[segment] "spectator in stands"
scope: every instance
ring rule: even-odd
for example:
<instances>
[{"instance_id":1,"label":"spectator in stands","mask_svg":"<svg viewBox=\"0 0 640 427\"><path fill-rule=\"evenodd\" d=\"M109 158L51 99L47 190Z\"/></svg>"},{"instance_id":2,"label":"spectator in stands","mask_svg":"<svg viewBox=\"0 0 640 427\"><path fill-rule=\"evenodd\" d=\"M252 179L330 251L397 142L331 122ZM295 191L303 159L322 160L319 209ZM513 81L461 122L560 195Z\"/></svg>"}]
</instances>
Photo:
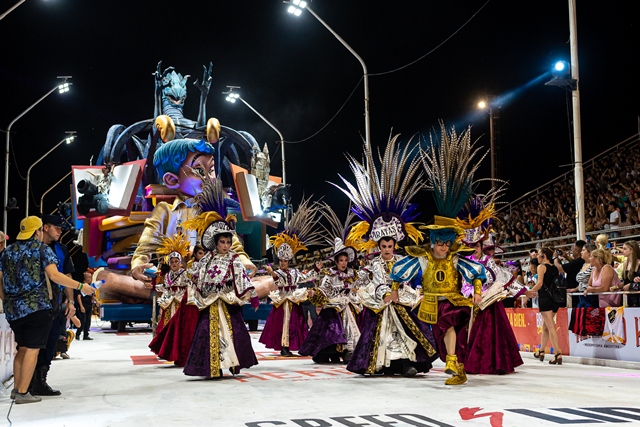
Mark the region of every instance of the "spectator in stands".
<instances>
[{"instance_id":1,"label":"spectator in stands","mask_svg":"<svg viewBox=\"0 0 640 427\"><path fill-rule=\"evenodd\" d=\"M609 219L608 223L609 227L608 227L611 232L610 234L611 238L615 238L620 237L620 233L616 231L620 226L621 219L620 214L620 208L617 203L612 201L613 202L609 202L608 208L609 212Z\"/></svg>"},{"instance_id":2,"label":"spectator in stands","mask_svg":"<svg viewBox=\"0 0 640 427\"><path fill-rule=\"evenodd\" d=\"M606 262L605 253L602 249L597 249L592 251L589 261L593 268L587 288L584 292L584 297L591 293L595 293L599 294L611 292L615 292L620 282L618 275L610 264ZM609 294L605 295L599 295L599 307L616 307L620 306L621 299L621 295L614 295Z\"/></svg>"},{"instance_id":3,"label":"spectator in stands","mask_svg":"<svg viewBox=\"0 0 640 427\"><path fill-rule=\"evenodd\" d=\"M559 305L552 298L547 289L551 287L555 278L559 274L558 270L551 262L553 257L553 253L551 249L547 247L542 247L538 253L538 259L539 265L537 269L538 278L536 284L531 290L527 292L527 296L538 296L539 310L543 320L541 346L534 354L534 356L544 362L545 349L549 338L555 351L554 358L548 363L562 365L562 354L555 325L554 314L558 311Z\"/></svg>"},{"instance_id":4,"label":"spectator in stands","mask_svg":"<svg viewBox=\"0 0 640 427\"><path fill-rule=\"evenodd\" d=\"M599 234L596 238L596 245L597 249L600 249L604 251L604 255L605 263L613 266L613 256L608 246L608 238L607 234Z\"/></svg>"},{"instance_id":5,"label":"spectator in stands","mask_svg":"<svg viewBox=\"0 0 640 427\"><path fill-rule=\"evenodd\" d=\"M623 264L622 271L624 287L623 288L624 291L640 291L640 248L635 240L631 240L624 243L622 252L626 259ZM627 305L631 307L639 307L639 295L627 295Z\"/></svg>"},{"instance_id":6,"label":"spectator in stands","mask_svg":"<svg viewBox=\"0 0 640 427\"><path fill-rule=\"evenodd\" d=\"M558 250L557 255L554 259L554 264L558 269L561 274L564 274L567 280L568 289L574 289L578 287L578 284L576 280L576 276L581 270L586 261L581 256L581 254L586 242L582 240L577 240L572 248L572 252L570 257L566 256L562 250Z\"/></svg>"},{"instance_id":7,"label":"spectator in stands","mask_svg":"<svg viewBox=\"0 0 640 427\"><path fill-rule=\"evenodd\" d=\"M581 250L581 258L585 261L580 271L576 275L577 287L568 289L567 292L571 293L578 292L584 292L587 288L593 267L589 262L591 256L591 252L596 249L596 245L592 243L586 243ZM585 296L581 294L578 298L578 303L572 305L577 308L583 308L600 306L597 296L591 295Z\"/></svg>"}]
</instances>

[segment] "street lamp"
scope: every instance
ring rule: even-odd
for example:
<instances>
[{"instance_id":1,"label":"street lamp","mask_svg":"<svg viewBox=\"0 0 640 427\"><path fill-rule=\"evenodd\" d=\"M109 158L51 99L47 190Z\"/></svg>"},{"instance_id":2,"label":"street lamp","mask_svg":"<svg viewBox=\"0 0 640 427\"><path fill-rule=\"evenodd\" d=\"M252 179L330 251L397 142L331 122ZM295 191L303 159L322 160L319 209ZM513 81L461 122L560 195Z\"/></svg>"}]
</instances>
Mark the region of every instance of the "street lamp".
<instances>
[{"instance_id":1,"label":"street lamp","mask_svg":"<svg viewBox=\"0 0 640 427\"><path fill-rule=\"evenodd\" d=\"M66 131L67 136L58 143L37 160L30 166L27 172L26 181L26 190L25 213L25 217L29 216L29 197L30 177L30 173L33 167L63 143L70 144L75 138L75 131Z\"/></svg>"},{"instance_id":2,"label":"street lamp","mask_svg":"<svg viewBox=\"0 0 640 427\"><path fill-rule=\"evenodd\" d=\"M20 0L0 16L0 21L15 9L27 0Z\"/></svg>"},{"instance_id":3,"label":"street lamp","mask_svg":"<svg viewBox=\"0 0 640 427\"><path fill-rule=\"evenodd\" d=\"M40 201L40 216L42 216L43 212L43 202L45 195L46 195L54 188L71 175L72 171L69 171L67 174L54 184L42 194Z\"/></svg>"},{"instance_id":4,"label":"street lamp","mask_svg":"<svg viewBox=\"0 0 640 427\"><path fill-rule=\"evenodd\" d=\"M43 96L25 110L10 123L6 131L5 179L4 182L4 201L3 224L3 229L7 231L7 211L8 201L9 179L9 165L10 143L10 131L13 124L52 93L57 90L61 93L69 92L69 87L73 84L66 81L72 77L70 76L58 76L59 79L63 79L62 83L54 87Z\"/></svg>"},{"instance_id":5,"label":"street lamp","mask_svg":"<svg viewBox=\"0 0 640 427\"><path fill-rule=\"evenodd\" d=\"M294 0L290 1L284 1L284 3L290 4L287 11L295 16L301 16L303 8L307 10L349 50L356 58L360 63L363 69L365 114L365 140L367 145L370 146L370 127L369 104L369 77L366 65L361 57L325 22L309 7L306 1L300 0Z\"/></svg>"},{"instance_id":6,"label":"street lamp","mask_svg":"<svg viewBox=\"0 0 640 427\"><path fill-rule=\"evenodd\" d=\"M242 102L248 107L255 113L277 133L280 139L281 148L282 168L282 184L286 185L285 162L285 156L284 139L280 131L270 122L256 110L236 92L233 92L233 89L239 89L239 86L227 86L230 90L227 92L223 92L223 94L227 95L226 100L231 103L235 103L237 99Z\"/></svg>"},{"instance_id":7,"label":"street lamp","mask_svg":"<svg viewBox=\"0 0 640 427\"><path fill-rule=\"evenodd\" d=\"M478 104L478 108L481 110L488 111L490 119L490 160L491 174L492 186L494 186L496 178L497 172L496 160L495 133L494 123L497 118L495 101L495 97L490 96L485 100L481 100Z\"/></svg>"},{"instance_id":8,"label":"street lamp","mask_svg":"<svg viewBox=\"0 0 640 427\"><path fill-rule=\"evenodd\" d=\"M561 87L571 93L572 101L574 156L575 207L576 211L576 233L577 239L586 240L586 231L584 205L584 187L582 157L581 127L579 79L576 4L576 0L568 0L569 6L570 42L570 51L571 59L570 63L560 61L554 65L554 79L544 84ZM562 65L567 68L561 68Z\"/></svg>"}]
</instances>

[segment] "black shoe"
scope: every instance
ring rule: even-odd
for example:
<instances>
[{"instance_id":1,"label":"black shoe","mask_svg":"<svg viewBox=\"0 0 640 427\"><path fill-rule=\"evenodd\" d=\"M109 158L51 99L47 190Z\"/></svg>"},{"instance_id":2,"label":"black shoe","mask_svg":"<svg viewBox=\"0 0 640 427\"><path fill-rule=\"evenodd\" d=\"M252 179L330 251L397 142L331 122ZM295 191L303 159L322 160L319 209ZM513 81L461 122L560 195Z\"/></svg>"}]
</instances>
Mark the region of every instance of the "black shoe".
<instances>
[{"instance_id":1,"label":"black shoe","mask_svg":"<svg viewBox=\"0 0 640 427\"><path fill-rule=\"evenodd\" d=\"M340 356L334 355L336 356L331 356L329 357L329 361L332 363L340 363Z\"/></svg>"},{"instance_id":2,"label":"black shoe","mask_svg":"<svg viewBox=\"0 0 640 427\"><path fill-rule=\"evenodd\" d=\"M29 391L32 395L41 396L57 396L61 395L61 391L52 388L46 383L49 366L43 366L36 369L31 384Z\"/></svg>"},{"instance_id":3,"label":"black shoe","mask_svg":"<svg viewBox=\"0 0 640 427\"><path fill-rule=\"evenodd\" d=\"M281 352L280 351L281 356L288 357L293 356L293 354L289 349L289 347L282 347Z\"/></svg>"},{"instance_id":4,"label":"black shoe","mask_svg":"<svg viewBox=\"0 0 640 427\"><path fill-rule=\"evenodd\" d=\"M346 351L345 351L342 356L343 361L345 364L349 363L350 360L352 356L352 352Z\"/></svg>"},{"instance_id":5,"label":"black shoe","mask_svg":"<svg viewBox=\"0 0 640 427\"><path fill-rule=\"evenodd\" d=\"M415 367L411 366L409 367L403 371L403 376L408 378L413 377L417 374L417 370Z\"/></svg>"},{"instance_id":6,"label":"black shoe","mask_svg":"<svg viewBox=\"0 0 640 427\"><path fill-rule=\"evenodd\" d=\"M323 355L320 356L312 357L312 360L316 363L321 364L325 364L333 361L331 360L330 360L329 356Z\"/></svg>"},{"instance_id":7,"label":"black shoe","mask_svg":"<svg viewBox=\"0 0 640 427\"><path fill-rule=\"evenodd\" d=\"M84 335L83 340L92 340L94 339L89 337L89 336L85 336Z\"/></svg>"}]
</instances>

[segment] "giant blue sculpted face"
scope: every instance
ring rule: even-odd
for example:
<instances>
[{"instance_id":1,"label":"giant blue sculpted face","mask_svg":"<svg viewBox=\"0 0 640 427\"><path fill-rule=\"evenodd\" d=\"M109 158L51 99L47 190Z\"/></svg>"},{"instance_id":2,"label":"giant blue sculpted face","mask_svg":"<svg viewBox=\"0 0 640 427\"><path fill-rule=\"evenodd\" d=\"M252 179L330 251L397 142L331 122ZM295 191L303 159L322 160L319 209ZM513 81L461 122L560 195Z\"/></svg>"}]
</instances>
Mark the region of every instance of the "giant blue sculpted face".
<instances>
[{"instance_id":1,"label":"giant blue sculpted face","mask_svg":"<svg viewBox=\"0 0 640 427\"><path fill-rule=\"evenodd\" d=\"M169 101L173 105L178 108L183 108L187 94L186 83L189 75L183 76L173 71L163 78L163 98Z\"/></svg>"}]
</instances>

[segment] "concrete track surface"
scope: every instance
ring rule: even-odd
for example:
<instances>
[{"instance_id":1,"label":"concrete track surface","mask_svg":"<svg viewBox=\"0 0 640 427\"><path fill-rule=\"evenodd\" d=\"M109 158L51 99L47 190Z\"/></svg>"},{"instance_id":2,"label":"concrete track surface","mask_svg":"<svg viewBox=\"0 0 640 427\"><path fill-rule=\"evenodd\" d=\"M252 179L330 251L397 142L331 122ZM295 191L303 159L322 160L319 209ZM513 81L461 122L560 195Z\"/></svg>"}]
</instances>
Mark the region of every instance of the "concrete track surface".
<instances>
[{"instance_id":1,"label":"concrete track surface","mask_svg":"<svg viewBox=\"0 0 640 427\"><path fill-rule=\"evenodd\" d=\"M640 372L634 364L625 364L626 368L582 365L566 356L562 367L536 361L530 353L522 353L526 363L517 369L517 373L503 376L470 375L467 385L445 386L444 364L438 361L432 372L414 378L392 377L365 377L353 374L336 364L316 365L309 358L295 357L285 358L258 343L260 332L251 332L253 346L259 361L258 365L234 377L230 375L218 380L206 380L184 376L180 368L156 358L147 348L152 336L148 325L135 325L124 333L117 333L95 318L92 333L93 341L74 341L68 353L71 359L54 360L49 376L49 384L63 392L59 397L44 397L41 403L13 406L10 418L14 426L112 426L116 427L173 426L240 426L263 427L279 426L324 427L339 426L494 427L579 425L584 427L611 425L640 426ZM0 425L9 425L4 416L11 403L6 395L0 402L3 420Z\"/></svg>"}]
</instances>

